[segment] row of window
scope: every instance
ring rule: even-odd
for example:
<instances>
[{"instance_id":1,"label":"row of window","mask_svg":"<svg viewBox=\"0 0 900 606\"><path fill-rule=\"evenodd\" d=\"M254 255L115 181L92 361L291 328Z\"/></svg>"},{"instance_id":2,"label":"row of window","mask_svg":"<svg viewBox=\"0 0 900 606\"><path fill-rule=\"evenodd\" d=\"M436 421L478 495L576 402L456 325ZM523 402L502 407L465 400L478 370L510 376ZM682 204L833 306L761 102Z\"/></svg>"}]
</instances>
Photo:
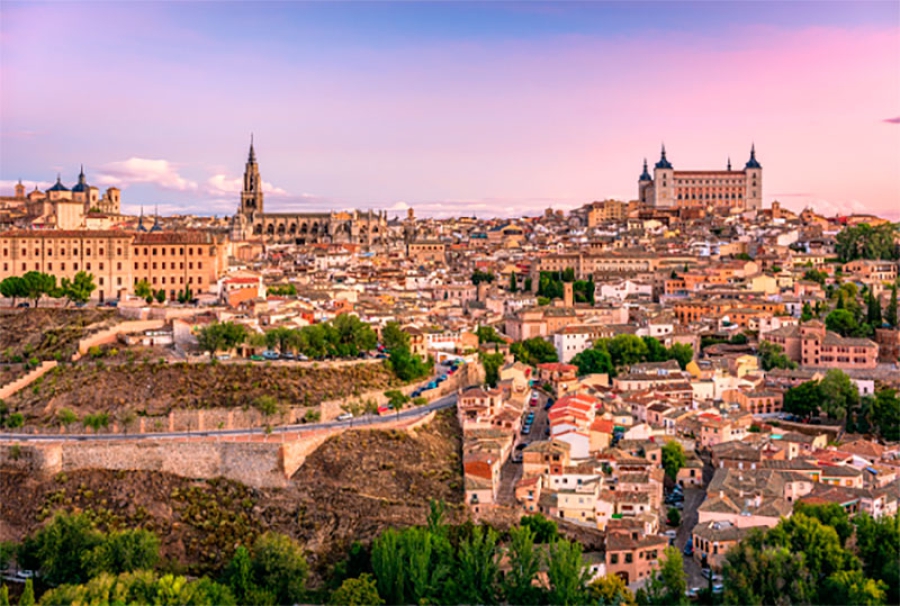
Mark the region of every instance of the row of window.
<instances>
[{"instance_id":1,"label":"row of window","mask_svg":"<svg viewBox=\"0 0 900 606\"><path fill-rule=\"evenodd\" d=\"M92 256L92 249L85 247L84 252L85 256ZM49 247L46 251L46 257L53 257L53 249ZM39 248L34 248L34 257L41 257L41 252ZM72 256L78 256L79 253L77 247L70 250ZM3 257L9 257L9 248L3 248ZM27 248L21 248L21 257L27 257ZM105 248L98 248L98 256L103 256L105 252ZM66 256L66 249L62 248L59 251L59 256ZM122 252L122 248L117 248L117 255L121 256Z\"/></svg>"},{"instance_id":2,"label":"row of window","mask_svg":"<svg viewBox=\"0 0 900 606\"><path fill-rule=\"evenodd\" d=\"M166 276L158 277L155 276L151 278L146 276L142 279L152 285L156 285L159 283L163 285L167 284ZM169 276L168 284L172 285L179 284L185 284L185 280L184 276L174 277L176 276ZM203 278L199 275L196 282L199 286L203 284ZM187 284L194 284L194 277L188 277ZM134 283L136 284L141 280L137 277L134 277Z\"/></svg>"},{"instance_id":3,"label":"row of window","mask_svg":"<svg viewBox=\"0 0 900 606\"><path fill-rule=\"evenodd\" d=\"M153 270L156 270L158 265L155 261L149 264ZM194 270L194 262L188 262L188 270ZM203 262L197 262L197 270L203 270ZM138 262L134 262L134 270L139 270L141 264ZM169 269L176 270L176 262L171 262ZM184 270L184 262L179 262L177 269ZM166 262L161 262L161 269L166 271L167 267ZM144 271L148 269L148 263L144 261L143 266Z\"/></svg>"},{"instance_id":4,"label":"row of window","mask_svg":"<svg viewBox=\"0 0 900 606\"><path fill-rule=\"evenodd\" d=\"M639 559L644 559L652 561L658 559L658 555L657 550L651 550L638 553ZM615 565L619 563L619 553L612 553L610 556L610 564ZM624 553L624 563L629 564L633 563L633 553Z\"/></svg>"},{"instance_id":5,"label":"row of window","mask_svg":"<svg viewBox=\"0 0 900 606\"><path fill-rule=\"evenodd\" d=\"M161 254L161 256L166 256L166 247L148 249L146 246L143 250L143 256L154 255ZM34 248L34 257L41 257L41 248ZM46 248L46 256L52 257L54 253L53 248ZM79 252L79 248L71 248L71 256L78 256ZM92 248L84 248L84 252L85 256L92 256ZM3 257L9 257L10 253L10 249L5 247L3 250ZM28 254L27 248L21 248L21 256L25 258ZM59 248L59 256L66 256L66 248ZM98 249L98 256L103 256L106 250L102 247ZM124 250L119 246L116 250L116 255L121 256ZM194 256L194 247L188 248L188 256ZM172 256L176 256L176 248L173 247L169 249ZM178 255L184 255L184 247L178 249ZM197 247L197 254L202 255L202 249Z\"/></svg>"}]
</instances>

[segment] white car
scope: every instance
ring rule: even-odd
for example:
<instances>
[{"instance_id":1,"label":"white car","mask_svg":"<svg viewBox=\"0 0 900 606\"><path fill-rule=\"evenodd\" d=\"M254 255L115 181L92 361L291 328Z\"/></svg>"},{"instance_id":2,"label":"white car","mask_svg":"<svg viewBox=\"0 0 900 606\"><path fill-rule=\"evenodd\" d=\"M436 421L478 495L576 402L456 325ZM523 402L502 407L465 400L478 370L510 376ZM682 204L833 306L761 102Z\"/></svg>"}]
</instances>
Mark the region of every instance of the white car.
<instances>
[{"instance_id":1,"label":"white car","mask_svg":"<svg viewBox=\"0 0 900 606\"><path fill-rule=\"evenodd\" d=\"M346 412L346 413L339 415L337 418L338 421L345 421L350 420L353 418L353 414L349 412Z\"/></svg>"}]
</instances>

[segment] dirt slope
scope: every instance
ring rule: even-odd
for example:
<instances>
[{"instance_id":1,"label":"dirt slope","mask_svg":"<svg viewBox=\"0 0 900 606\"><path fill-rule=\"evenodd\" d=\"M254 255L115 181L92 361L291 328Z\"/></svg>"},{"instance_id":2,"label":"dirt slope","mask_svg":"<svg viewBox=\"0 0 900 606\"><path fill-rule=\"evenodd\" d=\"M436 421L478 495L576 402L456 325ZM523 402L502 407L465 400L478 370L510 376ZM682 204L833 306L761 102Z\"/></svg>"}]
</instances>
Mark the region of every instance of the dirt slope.
<instances>
[{"instance_id":1,"label":"dirt slope","mask_svg":"<svg viewBox=\"0 0 900 606\"><path fill-rule=\"evenodd\" d=\"M194 481L167 474L147 472L82 471L45 479L0 471L0 540L19 539L36 528L56 510L83 511L94 517L101 528L142 527L154 530L161 537L163 557L172 559L171 567L199 574L220 568L238 544L251 542L258 534L271 528L297 538L306 545L314 573L321 576L354 540L369 541L384 527L424 523L430 497L447 501L452 518L461 517L462 489L459 428L453 413L445 412L411 435L395 431L349 431L323 444L296 473L289 488L277 490L257 490L226 480Z\"/></svg>"}]
</instances>

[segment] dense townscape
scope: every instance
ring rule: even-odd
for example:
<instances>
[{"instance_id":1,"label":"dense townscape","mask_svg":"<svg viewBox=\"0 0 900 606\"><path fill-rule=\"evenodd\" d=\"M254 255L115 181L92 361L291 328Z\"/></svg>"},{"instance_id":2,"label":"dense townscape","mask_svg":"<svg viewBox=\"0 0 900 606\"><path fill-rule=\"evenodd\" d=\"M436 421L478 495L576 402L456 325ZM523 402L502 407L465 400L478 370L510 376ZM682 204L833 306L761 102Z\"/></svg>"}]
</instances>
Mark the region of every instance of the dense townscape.
<instances>
[{"instance_id":1,"label":"dense townscape","mask_svg":"<svg viewBox=\"0 0 900 606\"><path fill-rule=\"evenodd\" d=\"M645 161L635 201L607 200L515 218L426 218L375 211L266 213L258 154L251 143L236 214L229 218L121 214L119 189L100 194L81 170L76 183L0 197L0 471L5 497L0 507L3 577L0 604L164 603L169 604L490 604L781 604L887 604L900 602L900 322L898 312L900 229L887 220L864 214L829 216L762 202L762 166L753 147L744 169L675 171L664 147L651 175ZM172 486L143 494L135 477Z\"/></svg>"}]
</instances>

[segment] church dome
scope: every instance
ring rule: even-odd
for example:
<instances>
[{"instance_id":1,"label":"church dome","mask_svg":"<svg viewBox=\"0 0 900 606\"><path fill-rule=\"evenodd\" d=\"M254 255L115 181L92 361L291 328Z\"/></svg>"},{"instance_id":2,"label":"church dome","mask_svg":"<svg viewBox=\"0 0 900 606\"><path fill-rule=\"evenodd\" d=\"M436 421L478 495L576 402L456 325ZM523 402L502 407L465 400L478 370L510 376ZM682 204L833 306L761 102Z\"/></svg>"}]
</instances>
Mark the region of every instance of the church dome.
<instances>
[{"instance_id":1,"label":"church dome","mask_svg":"<svg viewBox=\"0 0 900 606\"><path fill-rule=\"evenodd\" d=\"M55 185L48 189L48 191L55 192L66 192L71 191L64 186L61 182L60 176L58 175L57 181Z\"/></svg>"}]
</instances>

